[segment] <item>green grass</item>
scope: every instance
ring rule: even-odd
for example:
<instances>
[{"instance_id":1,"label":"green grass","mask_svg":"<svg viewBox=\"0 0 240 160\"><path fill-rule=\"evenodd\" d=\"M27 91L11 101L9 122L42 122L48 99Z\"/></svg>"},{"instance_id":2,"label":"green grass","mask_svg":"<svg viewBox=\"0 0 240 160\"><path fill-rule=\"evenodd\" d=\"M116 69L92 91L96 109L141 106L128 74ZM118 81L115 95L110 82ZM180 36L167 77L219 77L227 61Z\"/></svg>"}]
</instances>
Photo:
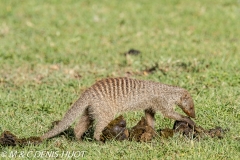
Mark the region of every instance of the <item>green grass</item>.
<instances>
[{"instance_id":1,"label":"green grass","mask_svg":"<svg viewBox=\"0 0 240 160\"><path fill-rule=\"evenodd\" d=\"M151 143L121 142L112 141L102 145L95 142L86 142L81 143L69 140L63 137L57 137L36 146L0 148L0 152L9 154L13 151L23 152L36 151L86 151L83 159L214 159L239 159L240 155L240 57L240 2L236 0L199 0L195 1L187 0L159 1L155 0L149 1L139 0L129 1L125 0L115 1L68 0L64 1L51 0L46 2L34 0L17 1L11 0L2 0L0 4L0 120L0 131L9 130L20 137L37 136L47 131L52 121L61 119L71 103L76 100L82 91L99 79L109 77L126 76L127 71L131 73L134 78L149 80L180 86L188 89L194 98L197 116L196 123L205 128L211 128L218 126L231 129L222 140L208 138L198 141L187 140L177 135L170 139L155 139ZM129 127L134 126L143 114L142 112L132 112L124 115ZM172 127L173 121L158 114L156 128ZM132 48L140 50L141 54L137 56L124 56L124 52ZM160 68L151 74L142 74L144 70L157 64ZM37 158L30 155L30 159Z\"/></svg>"}]
</instances>

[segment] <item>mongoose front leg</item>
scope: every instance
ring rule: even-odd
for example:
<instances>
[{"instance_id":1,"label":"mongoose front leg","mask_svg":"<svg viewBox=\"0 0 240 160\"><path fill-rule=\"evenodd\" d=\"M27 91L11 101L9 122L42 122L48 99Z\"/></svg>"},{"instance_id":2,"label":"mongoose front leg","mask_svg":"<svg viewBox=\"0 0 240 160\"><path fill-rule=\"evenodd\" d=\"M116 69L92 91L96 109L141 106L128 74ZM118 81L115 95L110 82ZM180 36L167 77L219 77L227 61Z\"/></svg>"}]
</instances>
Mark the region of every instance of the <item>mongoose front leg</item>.
<instances>
[{"instance_id":1,"label":"mongoose front leg","mask_svg":"<svg viewBox=\"0 0 240 160\"><path fill-rule=\"evenodd\" d=\"M145 112L145 118L147 122L147 124L153 128L154 128L155 118L154 117L155 113L156 112L151 109L146 109Z\"/></svg>"},{"instance_id":2,"label":"mongoose front leg","mask_svg":"<svg viewBox=\"0 0 240 160\"><path fill-rule=\"evenodd\" d=\"M173 110L166 112L163 113L163 114L165 117L180 121L185 121L186 122L193 127L195 126L195 123L188 117L182 115L178 113Z\"/></svg>"}]
</instances>

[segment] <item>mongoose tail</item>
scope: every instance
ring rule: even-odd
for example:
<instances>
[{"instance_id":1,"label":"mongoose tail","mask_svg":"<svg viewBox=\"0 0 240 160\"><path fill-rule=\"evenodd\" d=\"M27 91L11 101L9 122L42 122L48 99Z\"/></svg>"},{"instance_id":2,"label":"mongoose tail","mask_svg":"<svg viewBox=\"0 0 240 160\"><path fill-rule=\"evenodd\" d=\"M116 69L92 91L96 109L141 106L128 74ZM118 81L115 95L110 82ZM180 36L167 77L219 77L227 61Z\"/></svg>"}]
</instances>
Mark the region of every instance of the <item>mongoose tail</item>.
<instances>
[{"instance_id":1,"label":"mongoose tail","mask_svg":"<svg viewBox=\"0 0 240 160\"><path fill-rule=\"evenodd\" d=\"M50 130L42 136L41 135L41 140L43 140L54 137L55 136L66 130L75 120L75 119L81 115L88 106L85 99L83 98L79 98L72 106L67 112L64 117L54 128Z\"/></svg>"}]
</instances>

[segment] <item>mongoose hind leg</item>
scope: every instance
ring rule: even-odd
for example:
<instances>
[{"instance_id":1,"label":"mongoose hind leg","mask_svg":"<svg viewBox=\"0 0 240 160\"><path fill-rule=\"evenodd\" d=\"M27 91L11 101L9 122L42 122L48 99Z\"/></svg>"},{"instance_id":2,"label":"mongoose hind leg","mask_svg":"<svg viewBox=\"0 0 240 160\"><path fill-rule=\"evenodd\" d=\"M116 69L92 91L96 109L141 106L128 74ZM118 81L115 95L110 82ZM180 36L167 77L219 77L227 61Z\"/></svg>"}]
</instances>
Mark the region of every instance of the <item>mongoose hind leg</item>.
<instances>
[{"instance_id":1,"label":"mongoose hind leg","mask_svg":"<svg viewBox=\"0 0 240 160\"><path fill-rule=\"evenodd\" d=\"M97 118L96 126L95 129L94 134L94 138L98 141L100 141L100 137L102 133L102 132L107 125L113 120L113 118L109 118L103 117L106 119L101 118Z\"/></svg>"},{"instance_id":2,"label":"mongoose hind leg","mask_svg":"<svg viewBox=\"0 0 240 160\"><path fill-rule=\"evenodd\" d=\"M145 112L145 118L147 122L147 124L153 128L154 128L155 118L154 117L155 113L156 112L151 109L146 109Z\"/></svg>"},{"instance_id":3,"label":"mongoose hind leg","mask_svg":"<svg viewBox=\"0 0 240 160\"><path fill-rule=\"evenodd\" d=\"M93 119L92 119L90 114L89 113L88 109L87 108L84 112L84 113L81 117L79 121L75 127L74 130L74 132L76 139L81 140L82 136L88 129L92 124L93 123Z\"/></svg>"},{"instance_id":4,"label":"mongoose hind leg","mask_svg":"<svg viewBox=\"0 0 240 160\"><path fill-rule=\"evenodd\" d=\"M188 123L190 126L194 127L195 126L195 122L194 122L188 117L182 115L178 113L173 110L167 112L163 112L163 114L165 117L180 121L184 121Z\"/></svg>"}]
</instances>

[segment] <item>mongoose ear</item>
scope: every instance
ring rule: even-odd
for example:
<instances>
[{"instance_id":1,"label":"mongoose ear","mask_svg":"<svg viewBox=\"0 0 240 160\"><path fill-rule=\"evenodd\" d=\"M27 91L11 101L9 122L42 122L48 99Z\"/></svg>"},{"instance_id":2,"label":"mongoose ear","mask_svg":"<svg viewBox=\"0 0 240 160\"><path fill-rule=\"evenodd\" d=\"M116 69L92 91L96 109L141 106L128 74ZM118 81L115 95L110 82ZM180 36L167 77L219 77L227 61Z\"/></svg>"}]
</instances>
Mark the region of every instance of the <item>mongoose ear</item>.
<instances>
[{"instance_id":1,"label":"mongoose ear","mask_svg":"<svg viewBox=\"0 0 240 160\"><path fill-rule=\"evenodd\" d=\"M186 100L187 94L185 93L183 94L182 94L180 98L177 102L177 106L178 104L181 108L182 107L183 101Z\"/></svg>"},{"instance_id":2,"label":"mongoose ear","mask_svg":"<svg viewBox=\"0 0 240 160\"><path fill-rule=\"evenodd\" d=\"M184 94L180 97L179 104L182 104L183 101L186 100L187 95L185 94Z\"/></svg>"},{"instance_id":3,"label":"mongoose ear","mask_svg":"<svg viewBox=\"0 0 240 160\"><path fill-rule=\"evenodd\" d=\"M180 100L181 100L185 99L183 98L186 97L186 93L185 93L181 95Z\"/></svg>"},{"instance_id":4,"label":"mongoose ear","mask_svg":"<svg viewBox=\"0 0 240 160\"><path fill-rule=\"evenodd\" d=\"M187 93L185 93L183 97L185 98L183 99L185 99L189 98L189 94Z\"/></svg>"}]
</instances>

